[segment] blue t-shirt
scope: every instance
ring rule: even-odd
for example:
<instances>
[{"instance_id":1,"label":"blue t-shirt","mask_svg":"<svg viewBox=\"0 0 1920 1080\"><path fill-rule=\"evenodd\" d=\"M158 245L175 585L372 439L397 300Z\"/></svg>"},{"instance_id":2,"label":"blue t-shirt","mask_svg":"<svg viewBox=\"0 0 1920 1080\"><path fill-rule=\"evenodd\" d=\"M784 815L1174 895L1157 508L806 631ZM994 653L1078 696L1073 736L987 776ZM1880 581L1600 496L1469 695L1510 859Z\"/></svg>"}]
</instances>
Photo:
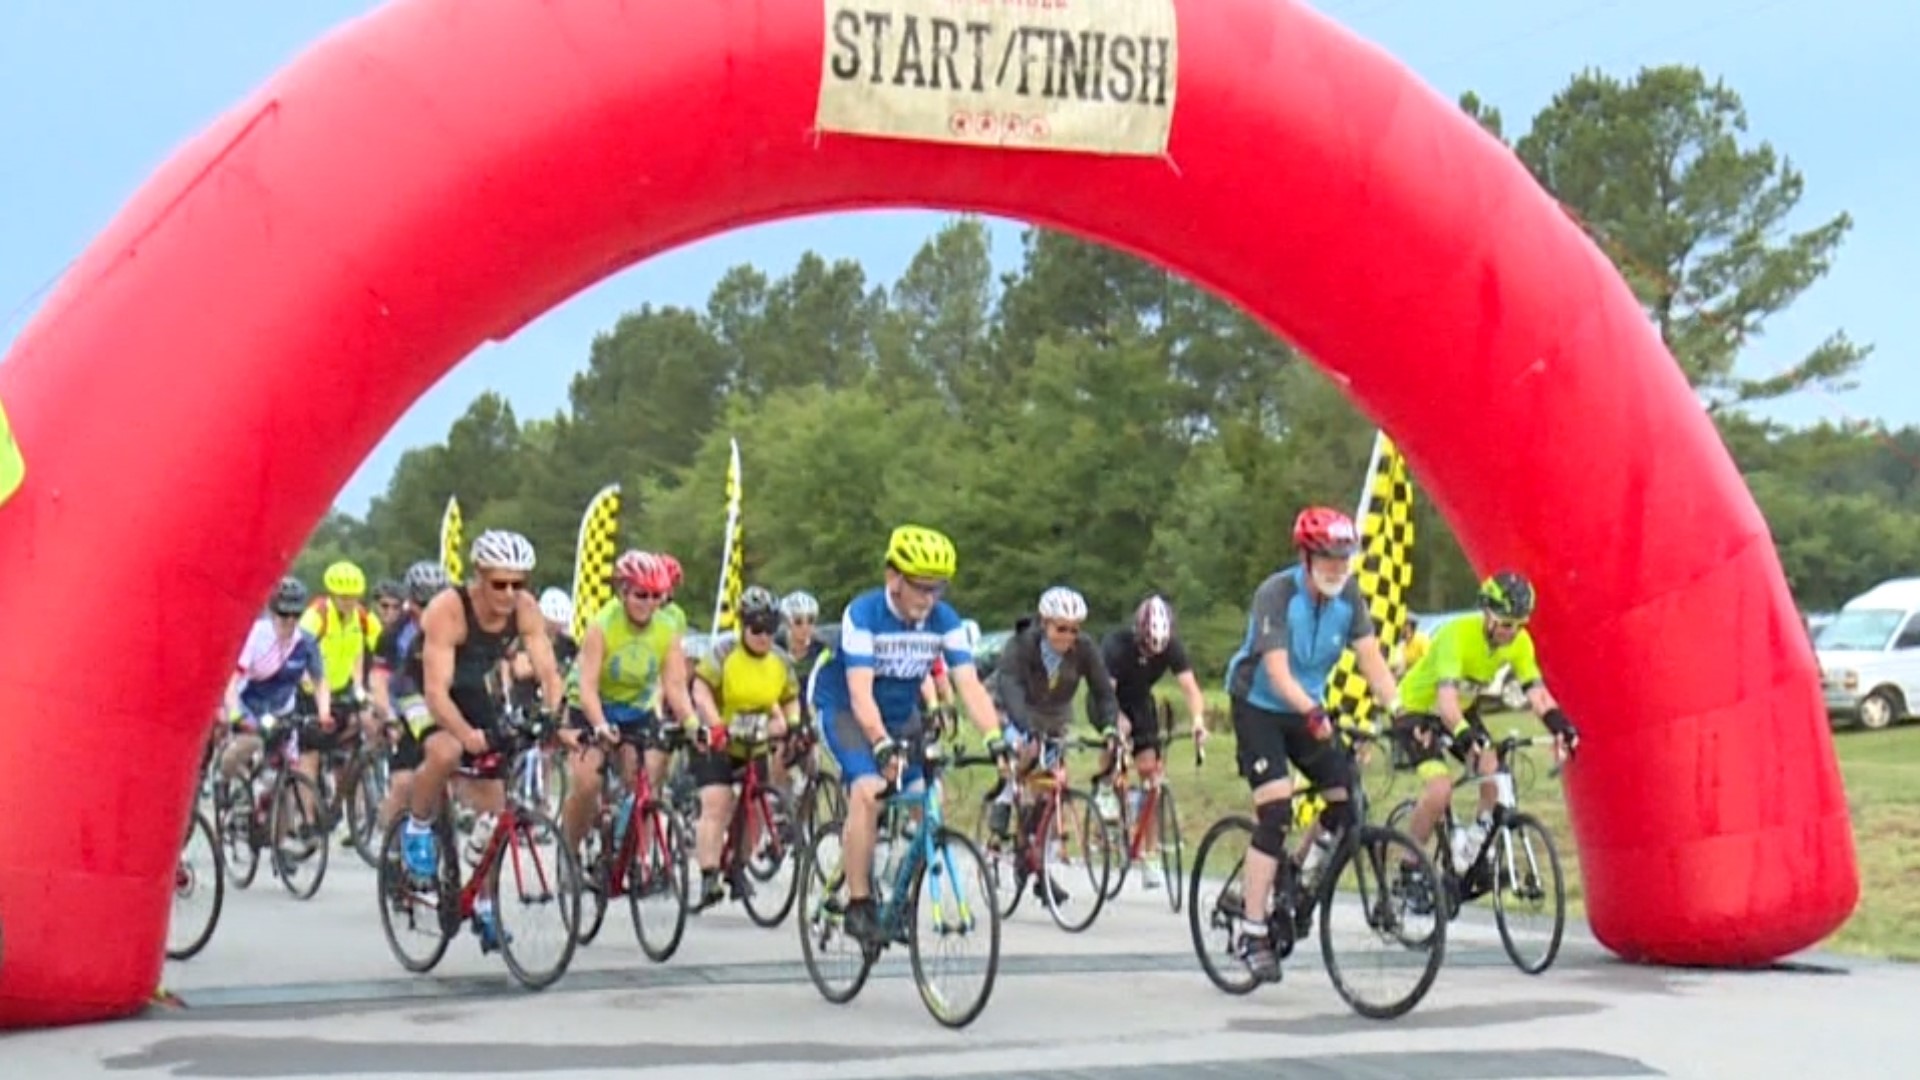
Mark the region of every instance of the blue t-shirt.
<instances>
[{"instance_id":1,"label":"blue t-shirt","mask_svg":"<svg viewBox=\"0 0 1920 1080\"><path fill-rule=\"evenodd\" d=\"M324 684L325 676L319 646L314 637L304 629L297 630L290 640L283 641L276 635L271 620L261 619L251 630L242 651L237 670L244 682L238 697L243 710L256 719L285 709L291 705L303 679L311 679L317 684Z\"/></svg>"},{"instance_id":2,"label":"blue t-shirt","mask_svg":"<svg viewBox=\"0 0 1920 1080\"><path fill-rule=\"evenodd\" d=\"M1290 673L1315 702L1324 702L1328 677L1348 647L1376 633L1356 576L1350 577L1338 596L1326 598L1305 579L1305 566L1297 565L1272 575L1256 590L1242 644L1228 663L1226 684L1229 694L1263 710L1291 714L1299 712L1272 688L1263 663L1264 654L1277 649L1286 650Z\"/></svg>"},{"instance_id":3,"label":"blue t-shirt","mask_svg":"<svg viewBox=\"0 0 1920 1080\"><path fill-rule=\"evenodd\" d=\"M812 697L815 713L823 717L852 708L846 673L851 668L871 669L874 673L873 694L886 728L893 733L908 727L919 706L919 687L932 670L936 657L943 656L949 669L974 662L961 617L944 601L936 602L923 623L909 624L888 604L884 588L876 588L855 598L844 611L837 640L829 660L819 668L813 680Z\"/></svg>"}]
</instances>

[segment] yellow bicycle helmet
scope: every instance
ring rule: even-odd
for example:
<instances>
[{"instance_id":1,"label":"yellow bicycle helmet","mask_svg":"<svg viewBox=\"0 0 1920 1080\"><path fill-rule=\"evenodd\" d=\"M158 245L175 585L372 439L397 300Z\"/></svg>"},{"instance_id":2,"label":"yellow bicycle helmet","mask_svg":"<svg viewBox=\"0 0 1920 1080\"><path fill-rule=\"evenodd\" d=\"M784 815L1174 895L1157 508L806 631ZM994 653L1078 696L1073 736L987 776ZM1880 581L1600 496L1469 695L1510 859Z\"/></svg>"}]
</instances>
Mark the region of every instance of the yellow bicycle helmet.
<instances>
[{"instance_id":1,"label":"yellow bicycle helmet","mask_svg":"<svg viewBox=\"0 0 1920 1080\"><path fill-rule=\"evenodd\" d=\"M362 570L350 561L339 561L329 566L325 571L323 577L323 586L328 593L336 596L359 597L364 596L366 589L366 581Z\"/></svg>"},{"instance_id":2,"label":"yellow bicycle helmet","mask_svg":"<svg viewBox=\"0 0 1920 1080\"><path fill-rule=\"evenodd\" d=\"M901 525L894 530L889 541L886 559L888 566L907 576L946 580L954 577L957 567L957 554L951 539L938 531L915 525Z\"/></svg>"}]
</instances>

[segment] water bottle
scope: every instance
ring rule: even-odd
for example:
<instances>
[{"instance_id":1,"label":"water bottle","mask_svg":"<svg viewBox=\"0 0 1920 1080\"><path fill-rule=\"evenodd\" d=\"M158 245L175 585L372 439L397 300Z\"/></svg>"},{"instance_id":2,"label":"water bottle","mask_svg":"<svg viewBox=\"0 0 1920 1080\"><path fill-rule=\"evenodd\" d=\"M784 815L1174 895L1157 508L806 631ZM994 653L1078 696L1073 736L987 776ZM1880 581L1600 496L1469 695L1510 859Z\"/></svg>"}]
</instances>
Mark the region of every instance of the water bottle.
<instances>
[{"instance_id":1,"label":"water bottle","mask_svg":"<svg viewBox=\"0 0 1920 1080\"><path fill-rule=\"evenodd\" d=\"M471 865L477 866L484 855L491 841L496 821L495 814L488 812L479 815L475 820L465 848L466 861Z\"/></svg>"},{"instance_id":2,"label":"water bottle","mask_svg":"<svg viewBox=\"0 0 1920 1080\"><path fill-rule=\"evenodd\" d=\"M1095 791L1095 802L1102 818L1109 823L1119 821L1119 809L1118 802L1111 787L1104 784Z\"/></svg>"},{"instance_id":3,"label":"water bottle","mask_svg":"<svg viewBox=\"0 0 1920 1080\"><path fill-rule=\"evenodd\" d=\"M1513 779L1511 773L1502 771L1495 775L1495 785L1499 804L1510 809L1517 807L1517 801Z\"/></svg>"},{"instance_id":4,"label":"water bottle","mask_svg":"<svg viewBox=\"0 0 1920 1080\"><path fill-rule=\"evenodd\" d=\"M634 794L628 793L621 799L615 812L614 827L614 847L616 852L622 847L626 830L630 821L634 802Z\"/></svg>"}]
</instances>

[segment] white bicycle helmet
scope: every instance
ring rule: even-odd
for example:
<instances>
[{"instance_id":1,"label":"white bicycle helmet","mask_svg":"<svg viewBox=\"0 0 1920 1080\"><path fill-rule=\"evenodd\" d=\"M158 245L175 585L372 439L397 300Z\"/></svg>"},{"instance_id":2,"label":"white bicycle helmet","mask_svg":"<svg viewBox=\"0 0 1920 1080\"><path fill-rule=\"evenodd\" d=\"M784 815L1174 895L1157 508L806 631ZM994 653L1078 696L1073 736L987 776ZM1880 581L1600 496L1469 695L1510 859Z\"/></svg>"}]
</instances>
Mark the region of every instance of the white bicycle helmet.
<instances>
[{"instance_id":1,"label":"white bicycle helmet","mask_svg":"<svg viewBox=\"0 0 1920 1080\"><path fill-rule=\"evenodd\" d=\"M574 608L570 596L565 592L556 587L550 587L541 594L539 601L540 610L547 621L565 626L571 626L574 616Z\"/></svg>"},{"instance_id":2,"label":"white bicycle helmet","mask_svg":"<svg viewBox=\"0 0 1920 1080\"><path fill-rule=\"evenodd\" d=\"M535 568L535 551L529 540L519 533L503 530L488 530L475 539L470 552L470 563L477 569L490 569L529 573Z\"/></svg>"},{"instance_id":3,"label":"white bicycle helmet","mask_svg":"<svg viewBox=\"0 0 1920 1080\"><path fill-rule=\"evenodd\" d=\"M1076 590L1063 586L1055 586L1045 591L1039 599L1038 613L1043 619L1077 622L1084 621L1087 616L1087 606L1085 600Z\"/></svg>"},{"instance_id":4,"label":"white bicycle helmet","mask_svg":"<svg viewBox=\"0 0 1920 1080\"><path fill-rule=\"evenodd\" d=\"M1165 649L1171 640L1173 629L1173 615L1170 607L1164 599L1156 594L1146 598L1136 610L1135 621L1136 642L1150 653L1157 653Z\"/></svg>"},{"instance_id":5,"label":"white bicycle helmet","mask_svg":"<svg viewBox=\"0 0 1920 1080\"><path fill-rule=\"evenodd\" d=\"M796 590L783 598L780 603L781 614L789 621L808 619L817 619L819 612L818 602L812 595L802 590Z\"/></svg>"}]
</instances>

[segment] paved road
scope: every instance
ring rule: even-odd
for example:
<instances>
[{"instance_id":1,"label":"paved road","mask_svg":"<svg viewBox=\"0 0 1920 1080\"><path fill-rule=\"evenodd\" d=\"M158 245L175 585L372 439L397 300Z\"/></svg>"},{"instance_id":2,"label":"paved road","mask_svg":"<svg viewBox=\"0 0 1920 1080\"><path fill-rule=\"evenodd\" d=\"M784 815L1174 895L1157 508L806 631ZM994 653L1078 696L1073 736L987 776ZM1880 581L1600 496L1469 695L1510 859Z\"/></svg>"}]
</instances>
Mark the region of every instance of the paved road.
<instances>
[{"instance_id":1,"label":"paved road","mask_svg":"<svg viewBox=\"0 0 1920 1080\"><path fill-rule=\"evenodd\" d=\"M1920 1030L1909 1014L1920 997L1920 968L1826 958L1758 974L1681 972L1621 966L1576 932L1551 973L1530 979L1509 966L1485 924L1459 924L1440 981L1416 1013L1388 1024L1356 1018L1333 991L1314 949L1295 954L1284 983L1246 998L1227 998L1203 980L1190 953L1185 920L1133 884L1085 935L1063 935L1031 901L1006 924L1002 977L984 1016L965 1032L943 1030L925 1013L897 955L852 1005L828 1005L805 978L793 924L761 931L734 906L698 916L670 964L651 964L638 950L622 907L555 989L528 995L464 935L432 977L408 977L390 957L379 926L371 872L350 855L336 861L315 900L296 903L264 873L249 891L231 892L213 944L188 964L168 964L167 984L185 1007L153 1009L136 1021L0 1038L0 1077L433 1077L451 1073L553 1077L725 1077L729 1080L884 1077L1323 1078L1421 1077L1425 1080L1514 1080L1539 1077L1912 1077Z\"/></svg>"}]
</instances>

